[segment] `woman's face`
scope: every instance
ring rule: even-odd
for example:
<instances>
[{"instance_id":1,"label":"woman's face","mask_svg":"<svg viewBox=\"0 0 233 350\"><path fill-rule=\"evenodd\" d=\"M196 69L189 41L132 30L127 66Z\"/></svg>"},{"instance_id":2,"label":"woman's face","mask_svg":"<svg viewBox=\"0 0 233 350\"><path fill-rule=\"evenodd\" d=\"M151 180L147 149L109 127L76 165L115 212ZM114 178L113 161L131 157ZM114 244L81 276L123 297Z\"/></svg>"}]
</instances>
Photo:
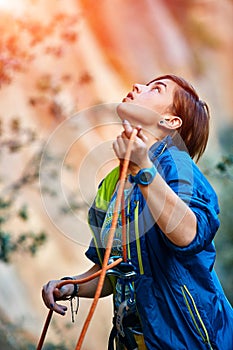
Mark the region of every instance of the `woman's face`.
<instances>
[{"instance_id":1,"label":"woman's face","mask_svg":"<svg viewBox=\"0 0 233 350\"><path fill-rule=\"evenodd\" d=\"M121 120L127 119L132 125L137 125L139 124L146 127L154 126L158 124L159 120L162 120L161 116L170 114L168 111L173 102L173 97L175 88L177 88L177 84L171 80L167 79L161 79L163 80L153 81L146 85L134 84L132 89L117 107L117 112Z\"/></svg>"}]
</instances>

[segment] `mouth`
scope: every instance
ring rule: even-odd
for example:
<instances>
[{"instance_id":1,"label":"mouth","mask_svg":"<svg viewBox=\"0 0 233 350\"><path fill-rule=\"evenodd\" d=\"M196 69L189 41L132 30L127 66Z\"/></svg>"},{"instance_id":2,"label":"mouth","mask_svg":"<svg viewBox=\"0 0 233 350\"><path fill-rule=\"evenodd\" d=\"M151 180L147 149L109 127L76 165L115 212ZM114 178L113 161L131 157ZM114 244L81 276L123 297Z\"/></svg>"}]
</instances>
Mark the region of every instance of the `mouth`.
<instances>
[{"instance_id":1,"label":"mouth","mask_svg":"<svg viewBox=\"0 0 233 350\"><path fill-rule=\"evenodd\" d=\"M122 102L126 102L128 100L134 100L134 97L132 92L129 92L125 98L123 98Z\"/></svg>"}]
</instances>

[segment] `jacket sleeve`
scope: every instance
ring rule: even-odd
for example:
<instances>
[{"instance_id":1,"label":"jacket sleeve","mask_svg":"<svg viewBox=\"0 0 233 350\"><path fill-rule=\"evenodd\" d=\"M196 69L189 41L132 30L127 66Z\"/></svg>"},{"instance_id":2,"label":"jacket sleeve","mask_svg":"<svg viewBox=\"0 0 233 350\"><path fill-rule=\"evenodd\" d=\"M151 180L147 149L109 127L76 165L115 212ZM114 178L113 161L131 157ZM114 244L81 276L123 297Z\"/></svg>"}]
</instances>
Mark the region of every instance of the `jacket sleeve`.
<instances>
[{"instance_id":1,"label":"jacket sleeve","mask_svg":"<svg viewBox=\"0 0 233 350\"><path fill-rule=\"evenodd\" d=\"M211 243L219 227L219 217L218 219L219 210L217 197L215 192L205 177L187 154L180 151L178 157L174 154L163 162L160 163L162 171L162 175L167 183L172 189L189 207L195 214L197 221L197 230L195 238L188 246L181 247L174 245L163 233L163 237L167 245L178 254L186 255L190 255L198 253L207 248Z\"/></svg>"},{"instance_id":2,"label":"jacket sleeve","mask_svg":"<svg viewBox=\"0 0 233 350\"><path fill-rule=\"evenodd\" d=\"M85 254L88 258L89 259L96 264L102 265L103 256L104 254L104 250L101 243L100 237L100 233L105 214L105 212L101 211L98 210L95 206L95 201L93 205L89 210L88 217L88 221L93 237L91 241L88 249Z\"/></svg>"}]
</instances>

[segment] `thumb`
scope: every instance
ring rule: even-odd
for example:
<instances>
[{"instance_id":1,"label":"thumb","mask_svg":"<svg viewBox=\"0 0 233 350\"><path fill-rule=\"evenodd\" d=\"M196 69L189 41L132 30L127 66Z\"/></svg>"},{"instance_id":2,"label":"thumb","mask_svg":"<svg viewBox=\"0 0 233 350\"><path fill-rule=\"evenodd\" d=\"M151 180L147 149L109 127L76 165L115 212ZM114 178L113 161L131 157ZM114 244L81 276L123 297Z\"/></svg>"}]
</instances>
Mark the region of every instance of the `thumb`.
<instances>
[{"instance_id":1,"label":"thumb","mask_svg":"<svg viewBox=\"0 0 233 350\"><path fill-rule=\"evenodd\" d=\"M62 296L63 298L65 294L65 290L64 285L63 287L59 288L61 289L57 288L54 289L54 294L53 292L55 299L56 299L58 300L62 298Z\"/></svg>"}]
</instances>

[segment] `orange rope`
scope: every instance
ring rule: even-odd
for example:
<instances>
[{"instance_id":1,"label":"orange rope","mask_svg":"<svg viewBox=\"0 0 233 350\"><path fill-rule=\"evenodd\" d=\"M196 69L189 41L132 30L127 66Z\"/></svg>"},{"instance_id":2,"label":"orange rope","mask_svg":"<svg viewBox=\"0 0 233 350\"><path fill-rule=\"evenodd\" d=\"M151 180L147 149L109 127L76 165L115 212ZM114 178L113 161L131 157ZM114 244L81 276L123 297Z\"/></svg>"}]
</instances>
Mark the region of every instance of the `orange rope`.
<instances>
[{"instance_id":1,"label":"orange rope","mask_svg":"<svg viewBox=\"0 0 233 350\"><path fill-rule=\"evenodd\" d=\"M53 312L54 311L50 309L47 316L43 329L41 336L39 340L39 342L37 346L36 350L41 350L43 346L43 345L46 335L50 322L52 318Z\"/></svg>"},{"instance_id":2,"label":"orange rope","mask_svg":"<svg viewBox=\"0 0 233 350\"><path fill-rule=\"evenodd\" d=\"M132 148L132 143L138 131L134 129L129 140L129 143L127 148L125 157L121 171L119 182L119 186L116 199L112 222L109 234L108 240L102 265L102 269L90 276L81 280L66 280L59 283L57 287L60 288L64 285L69 283L76 284L84 283L83 280L86 282L100 275L94 298L90 309L86 319L82 330L75 350L80 350L90 323L97 305L99 299L102 291L107 270L120 263L122 260L121 258L117 260L113 263L109 265L108 264L109 259L111 252L114 235L117 224L118 214L124 192L125 178L126 180L130 156ZM43 345L47 330L53 314L53 310L49 310L49 311L40 340L37 347L37 350L41 350ZM123 228L123 254L124 262L126 259L126 232ZM125 214L123 214L123 220L122 227L126 228L125 227Z\"/></svg>"},{"instance_id":3,"label":"orange rope","mask_svg":"<svg viewBox=\"0 0 233 350\"><path fill-rule=\"evenodd\" d=\"M89 276L85 277L81 279L73 280L64 280L59 283L56 287L59 289L63 286L67 284L80 284L85 283L94 279L100 275L102 270L100 270L95 273ZM51 319L52 319L53 311L54 310L50 309L47 316L39 342L37 346L36 350L41 350L43 346L43 345L46 335ZM113 268L123 261L123 260L124 259L120 258L108 265L106 270Z\"/></svg>"},{"instance_id":4,"label":"orange rope","mask_svg":"<svg viewBox=\"0 0 233 350\"><path fill-rule=\"evenodd\" d=\"M75 350L80 350L86 333L97 305L99 299L102 291L106 274L107 266L111 252L114 235L117 223L119 209L121 202L122 195L124 190L125 180L127 176L127 172L129 163L129 160L132 148L132 143L134 139L137 134L137 129L134 129L129 140L129 143L127 148L126 153L121 172L119 182L119 186L116 199L112 222L108 239L107 246L105 252L104 259L102 265L102 269L98 283L95 295L90 309L85 322L81 333Z\"/></svg>"},{"instance_id":5,"label":"orange rope","mask_svg":"<svg viewBox=\"0 0 233 350\"><path fill-rule=\"evenodd\" d=\"M102 271L102 269L98 271L89 276L85 277L81 279L73 280L64 280L57 285L58 290L59 289L63 286L67 284L81 284L85 283L94 279L100 275ZM112 269L113 268L123 261L123 259L122 258L118 258L118 259L114 261L110 264L107 266L106 270Z\"/></svg>"}]
</instances>

